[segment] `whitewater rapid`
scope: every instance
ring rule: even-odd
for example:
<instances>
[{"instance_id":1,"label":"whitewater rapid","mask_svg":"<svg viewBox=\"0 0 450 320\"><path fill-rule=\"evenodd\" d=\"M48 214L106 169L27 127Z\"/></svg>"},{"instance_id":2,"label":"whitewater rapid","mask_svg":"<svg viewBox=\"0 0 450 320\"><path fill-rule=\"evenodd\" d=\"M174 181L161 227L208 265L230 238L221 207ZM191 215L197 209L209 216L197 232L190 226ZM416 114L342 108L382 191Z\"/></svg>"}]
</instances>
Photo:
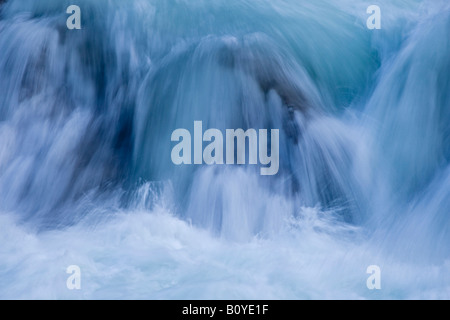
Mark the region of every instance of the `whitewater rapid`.
<instances>
[{"instance_id":1,"label":"whitewater rapid","mask_svg":"<svg viewBox=\"0 0 450 320\"><path fill-rule=\"evenodd\" d=\"M82 11L82 30L66 30L68 1L9 0L0 5L0 299L76 299L450 299L450 67L450 6L447 1L378 1L382 11L382 30L368 30L366 25L368 1L274 1L258 0L214 1L148 0L118 1L77 1ZM275 177L263 177L253 166L175 166L170 159L173 130L191 127L194 121L203 121L205 128L280 129L280 171ZM368 290L366 268L374 265L381 267L382 290ZM66 269L73 264L81 268L81 290L68 290Z\"/></svg>"}]
</instances>

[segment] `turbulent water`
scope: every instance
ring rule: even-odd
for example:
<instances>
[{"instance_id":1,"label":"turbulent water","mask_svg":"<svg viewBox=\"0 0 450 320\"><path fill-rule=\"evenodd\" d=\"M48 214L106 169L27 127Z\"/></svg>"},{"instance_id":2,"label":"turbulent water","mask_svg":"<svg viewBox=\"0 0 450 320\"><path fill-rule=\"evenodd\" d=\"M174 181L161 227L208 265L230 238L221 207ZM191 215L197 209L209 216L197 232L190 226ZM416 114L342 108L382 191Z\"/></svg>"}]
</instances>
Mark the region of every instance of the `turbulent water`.
<instances>
[{"instance_id":1,"label":"turbulent water","mask_svg":"<svg viewBox=\"0 0 450 320\"><path fill-rule=\"evenodd\" d=\"M77 0L8 0L0 6L0 298L77 299L103 298L198 299L416 299L450 299L450 2L446 1L378 1L382 15L382 30L369 30L366 25L368 1L238 0ZM171 133L178 128L192 129L198 119L208 128L280 129L280 171L275 177L260 176L256 166L175 166L171 160ZM82 30L68 30L66 8L73 3L81 7ZM81 270L81 290L68 291L66 267L77 264ZM367 290L367 266L380 266L382 290Z\"/></svg>"}]
</instances>

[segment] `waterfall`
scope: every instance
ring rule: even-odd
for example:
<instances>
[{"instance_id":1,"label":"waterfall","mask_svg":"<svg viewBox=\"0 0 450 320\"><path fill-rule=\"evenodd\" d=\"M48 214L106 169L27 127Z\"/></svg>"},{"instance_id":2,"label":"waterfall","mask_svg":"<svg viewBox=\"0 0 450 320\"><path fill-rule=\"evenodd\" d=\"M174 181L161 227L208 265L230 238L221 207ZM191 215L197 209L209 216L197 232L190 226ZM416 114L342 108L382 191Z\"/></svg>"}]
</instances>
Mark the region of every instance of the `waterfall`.
<instances>
[{"instance_id":1,"label":"waterfall","mask_svg":"<svg viewBox=\"0 0 450 320\"><path fill-rule=\"evenodd\" d=\"M237 0L233 1L171 0L77 0L81 12L81 30L70 30L65 26L71 1L0 0L0 244L0 298L241 298L245 299L322 298L449 298L450 272L450 60L450 7L447 1L379 1L382 12L382 30L368 30L366 25L368 1L299 1ZM182 128L193 132L195 121L201 121L204 129L279 130L279 171L273 176L260 175L260 165L176 165L171 160L173 131ZM65 267L78 264L83 272L83 290L74 293L65 289ZM384 289L377 293L366 289L367 267L374 264L382 267Z\"/></svg>"}]
</instances>

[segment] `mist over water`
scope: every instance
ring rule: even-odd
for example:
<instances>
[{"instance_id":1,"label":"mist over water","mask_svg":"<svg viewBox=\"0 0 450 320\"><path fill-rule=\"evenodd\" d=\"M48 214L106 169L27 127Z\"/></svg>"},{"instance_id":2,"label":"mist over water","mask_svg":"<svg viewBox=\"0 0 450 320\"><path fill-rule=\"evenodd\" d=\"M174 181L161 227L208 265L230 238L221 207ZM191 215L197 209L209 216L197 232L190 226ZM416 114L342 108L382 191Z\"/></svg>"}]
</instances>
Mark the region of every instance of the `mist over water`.
<instances>
[{"instance_id":1,"label":"mist over water","mask_svg":"<svg viewBox=\"0 0 450 320\"><path fill-rule=\"evenodd\" d=\"M450 17L449 1L378 1L382 11L382 30L368 30L366 25L368 1L285 1L247 0L225 1L118 0L76 1L82 11L82 30L68 30L66 9L73 1L9 0L0 5L0 298L77 299L103 298L124 299L450 299ZM280 170L276 176L260 176L258 165L176 166L171 162L171 133L178 128L193 130L194 121L202 121L204 129L280 129ZM66 267L77 264L82 270L82 291L69 291L66 286ZM366 269L373 264L382 269L382 291L368 291Z\"/></svg>"}]
</instances>

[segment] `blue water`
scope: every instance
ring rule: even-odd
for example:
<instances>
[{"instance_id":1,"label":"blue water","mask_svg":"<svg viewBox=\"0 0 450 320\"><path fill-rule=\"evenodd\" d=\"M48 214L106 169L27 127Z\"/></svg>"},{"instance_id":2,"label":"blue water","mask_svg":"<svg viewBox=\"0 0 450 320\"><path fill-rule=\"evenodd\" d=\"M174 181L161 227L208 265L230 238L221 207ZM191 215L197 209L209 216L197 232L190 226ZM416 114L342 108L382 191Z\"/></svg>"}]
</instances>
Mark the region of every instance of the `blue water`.
<instances>
[{"instance_id":1,"label":"blue water","mask_svg":"<svg viewBox=\"0 0 450 320\"><path fill-rule=\"evenodd\" d=\"M78 0L82 15L82 30L68 30L66 9L72 1L40 0L9 0L0 6L0 298L67 299L113 298L118 299L450 299L450 37L450 6L448 1L377 1L382 11L382 30L368 30L366 26L368 1L168 0ZM274 177L261 176L256 166L175 166L171 161L171 133L178 128L192 129L194 121L203 121L204 128L231 129L280 129L280 172ZM66 289L66 267L78 264L82 273L82 290ZM381 267L382 290L367 290L368 266Z\"/></svg>"}]
</instances>

